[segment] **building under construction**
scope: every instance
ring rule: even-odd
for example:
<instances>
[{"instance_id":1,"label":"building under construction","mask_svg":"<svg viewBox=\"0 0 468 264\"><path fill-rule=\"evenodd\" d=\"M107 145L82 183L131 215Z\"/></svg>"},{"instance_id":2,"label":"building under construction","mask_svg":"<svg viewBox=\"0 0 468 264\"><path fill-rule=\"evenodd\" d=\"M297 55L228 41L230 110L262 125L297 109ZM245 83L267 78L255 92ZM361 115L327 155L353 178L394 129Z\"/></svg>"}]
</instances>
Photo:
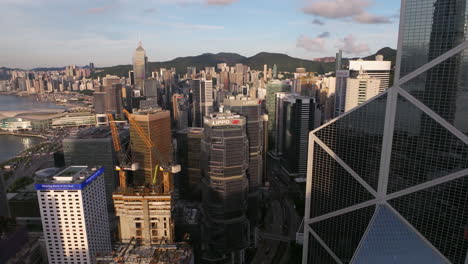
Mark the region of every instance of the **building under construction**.
<instances>
[{"instance_id":1,"label":"building under construction","mask_svg":"<svg viewBox=\"0 0 468 264\"><path fill-rule=\"evenodd\" d=\"M141 245L136 242L132 242L130 243L120 244L115 246L115 250L111 253L106 255L98 255L96 259L97 264L194 264L194 255L192 250L189 245L185 243L169 244Z\"/></svg>"},{"instance_id":2,"label":"building under construction","mask_svg":"<svg viewBox=\"0 0 468 264\"><path fill-rule=\"evenodd\" d=\"M120 189L116 192L114 192L113 197L116 214L120 220L120 230L119 234L121 242L128 243L134 239L140 244L147 245L156 244L165 241L168 243L172 243L174 239L174 227L171 214L173 203L172 198L170 194L161 194L156 188L148 187L138 187L134 188L128 188Z\"/></svg>"},{"instance_id":3,"label":"building under construction","mask_svg":"<svg viewBox=\"0 0 468 264\"><path fill-rule=\"evenodd\" d=\"M246 127L246 118L228 112L214 114L204 118L204 134L201 145L201 164L203 175L203 185L202 198L204 215L202 229L204 247L202 259L209 263L218 263L223 260L232 263L244 263L244 249L248 246L249 223L246 217L248 186L248 180L246 174L248 168L249 154Z\"/></svg>"},{"instance_id":4,"label":"building under construction","mask_svg":"<svg viewBox=\"0 0 468 264\"><path fill-rule=\"evenodd\" d=\"M172 162L172 146L171 121L170 112L163 110L160 108L152 108L135 112L129 116L138 123L144 133L151 141L154 145L154 147L148 146L138 132L136 127L131 125L130 128L130 132L132 156L133 162L139 164L139 169L134 172L133 183L136 187L138 185L153 184L153 178L157 169L156 165L161 164L162 163L158 159L154 149L155 147L165 160L170 163ZM156 175L157 184L162 183L162 173L157 170ZM171 181L171 177L169 177L167 180ZM168 184L172 187L172 182Z\"/></svg>"}]
</instances>

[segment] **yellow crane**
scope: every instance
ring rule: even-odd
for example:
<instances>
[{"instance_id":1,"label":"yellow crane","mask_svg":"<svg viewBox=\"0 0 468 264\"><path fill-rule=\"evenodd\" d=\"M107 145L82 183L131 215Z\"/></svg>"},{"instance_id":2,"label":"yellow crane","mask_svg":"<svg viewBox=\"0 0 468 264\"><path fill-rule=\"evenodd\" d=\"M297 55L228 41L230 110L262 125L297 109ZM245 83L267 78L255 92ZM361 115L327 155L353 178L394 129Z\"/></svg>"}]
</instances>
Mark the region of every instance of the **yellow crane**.
<instances>
[{"instance_id":1,"label":"yellow crane","mask_svg":"<svg viewBox=\"0 0 468 264\"><path fill-rule=\"evenodd\" d=\"M112 137L115 151L116 151L119 164L116 168L117 171L119 171L119 183L121 188L127 188L127 178L126 171L135 169L130 159L123 149L121 143L119 134L117 129L116 122L112 114L108 114L109 123L111 130Z\"/></svg>"},{"instance_id":2,"label":"yellow crane","mask_svg":"<svg viewBox=\"0 0 468 264\"><path fill-rule=\"evenodd\" d=\"M131 126L134 127L137 132L142 139L145 144L152 152L155 156L158 162L155 167L152 183L153 185L157 185L157 173L159 170L163 172L163 189L165 193L171 192L170 179L170 173L176 173L180 172L180 165L173 165L168 162L165 158L159 151L151 140L146 134L138 123L134 119L128 111L124 109L123 111L129 121Z\"/></svg>"}]
</instances>

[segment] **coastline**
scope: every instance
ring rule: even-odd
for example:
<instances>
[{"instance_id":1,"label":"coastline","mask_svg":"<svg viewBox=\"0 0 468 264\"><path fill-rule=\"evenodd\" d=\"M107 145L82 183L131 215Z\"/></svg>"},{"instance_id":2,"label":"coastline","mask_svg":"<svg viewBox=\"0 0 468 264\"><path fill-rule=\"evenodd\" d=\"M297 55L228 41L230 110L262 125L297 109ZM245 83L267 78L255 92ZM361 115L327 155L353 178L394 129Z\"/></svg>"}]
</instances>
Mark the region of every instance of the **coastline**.
<instances>
[{"instance_id":1,"label":"coastline","mask_svg":"<svg viewBox=\"0 0 468 264\"><path fill-rule=\"evenodd\" d=\"M29 134L17 133L6 131L0 131L0 135L11 135L21 137L35 137L40 138L46 140L47 140L47 137L42 135L36 134Z\"/></svg>"}]
</instances>

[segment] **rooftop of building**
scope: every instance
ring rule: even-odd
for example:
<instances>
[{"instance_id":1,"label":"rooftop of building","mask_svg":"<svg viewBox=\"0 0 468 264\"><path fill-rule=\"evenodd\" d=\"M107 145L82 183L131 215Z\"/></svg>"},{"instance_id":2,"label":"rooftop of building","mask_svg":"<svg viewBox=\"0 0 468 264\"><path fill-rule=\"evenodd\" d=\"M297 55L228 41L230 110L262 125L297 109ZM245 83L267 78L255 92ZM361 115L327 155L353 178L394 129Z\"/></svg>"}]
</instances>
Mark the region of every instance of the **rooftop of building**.
<instances>
[{"instance_id":1,"label":"rooftop of building","mask_svg":"<svg viewBox=\"0 0 468 264\"><path fill-rule=\"evenodd\" d=\"M123 244L117 244L111 253L104 255L98 255L96 260L98 264L123 263L135 264L140 263L163 264L188 264L193 262L194 257L192 249L187 243L167 244L162 243L153 245L140 245L134 242L133 243Z\"/></svg>"},{"instance_id":2,"label":"rooftop of building","mask_svg":"<svg viewBox=\"0 0 468 264\"><path fill-rule=\"evenodd\" d=\"M138 197L145 196L150 196L152 197L157 196L161 198L167 199L167 198L171 199L171 195L162 193L161 194L160 187L156 186L139 186L137 187L118 188L113 194L113 195L130 196L140 196Z\"/></svg>"},{"instance_id":3,"label":"rooftop of building","mask_svg":"<svg viewBox=\"0 0 468 264\"><path fill-rule=\"evenodd\" d=\"M315 98L308 96L306 96L291 92L284 92L280 93L277 93L277 97L281 98L285 101L286 101L294 102L299 99L300 100L312 100Z\"/></svg>"},{"instance_id":4,"label":"rooftop of building","mask_svg":"<svg viewBox=\"0 0 468 264\"><path fill-rule=\"evenodd\" d=\"M68 137L71 139L95 139L106 138L110 138L112 135L111 129L108 127L92 127L90 128L82 129L74 136ZM126 129L122 128L118 128L120 133L122 133L126 131Z\"/></svg>"},{"instance_id":5,"label":"rooftop of building","mask_svg":"<svg viewBox=\"0 0 468 264\"><path fill-rule=\"evenodd\" d=\"M37 198L36 191L34 187L34 184L30 184L18 190L14 193L8 193L9 195L11 194L11 196L8 197L8 200L21 201L33 200L37 200Z\"/></svg>"},{"instance_id":6,"label":"rooftop of building","mask_svg":"<svg viewBox=\"0 0 468 264\"><path fill-rule=\"evenodd\" d=\"M167 110L163 110L161 107L157 106L153 106L153 107L144 108L142 109L138 109L136 112L134 109L133 114L134 115L145 115L156 114L162 112L167 112Z\"/></svg>"},{"instance_id":7,"label":"rooftop of building","mask_svg":"<svg viewBox=\"0 0 468 264\"><path fill-rule=\"evenodd\" d=\"M242 95L238 95L236 96L226 96L224 103L225 105L238 106L247 106L260 105L261 103L262 102L257 99Z\"/></svg>"},{"instance_id":8,"label":"rooftop of building","mask_svg":"<svg viewBox=\"0 0 468 264\"><path fill-rule=\"evenodd\" d=\"M58 189L62 190L75 189L82 189L96 178L103 173L103 168L90 168L87 166L70 166L56 174L51 176L40 177L36 177L36 182L35 186L36 190L53 189L57 190Z\"/></svg>"}]
</instances>

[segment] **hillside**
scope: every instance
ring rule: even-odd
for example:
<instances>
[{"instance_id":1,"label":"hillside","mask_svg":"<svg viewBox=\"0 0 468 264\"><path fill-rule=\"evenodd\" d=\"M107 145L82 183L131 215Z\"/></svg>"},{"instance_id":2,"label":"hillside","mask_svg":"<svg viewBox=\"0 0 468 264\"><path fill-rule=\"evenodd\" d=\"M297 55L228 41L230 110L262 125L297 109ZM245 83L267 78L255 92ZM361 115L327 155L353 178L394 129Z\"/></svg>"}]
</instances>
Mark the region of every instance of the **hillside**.
<instances>
[{"instance_id":1,"label":"hillside","mask_svg":"<svg viewBox=\"0 0 468 264\"><path fill-rule=\"evenodd\" d=\"M149 69L151 71L162 67L169 68L176 68L177 73L185 73L188 67L195 67L198 69L202 69L208 66L216 67L217 63L226 63L231 66L237 63L241 63L249 66L255 70L263 70L263 65L266 64L271 68L275 63L280 71L294 72L297 67L304 67L308 69L306 70L322 73L331 71L335 68L333 63L323 63L295 58L283 54L263 52L248 58L235 53L222 53L214 54L208 53L197 56L184 57L180 57L170 61L162 62L149 62ZM107 74L122 76L127 76L129 71L132 69L132 65L120 65L116 66L100 68L103 71L95 75L99 76L104 76Z\"/></svg>"},{"instance_id":2,"label":"hillside","mask_svg":"<svg viewBox=\"0 0 468 264\"><path fill-rule=\"evenodd\" d=\"M261 52L251 57L247 57L234 53L219 53L217 54L207 53L197 56L179 57L169 61L161 62L149 62L149 72L161 68L176 68L177 72L182 74L186 73L188 67L195 67L198 69L202 69L208 66L215 67L219 63L226 63L231 66L237 63L241 63L249 66L255 70L263 70L263 65L266 64L271 68L275 63L278 67L278 71L285 72L294 72L296 68L303 67L312 72L316 72L322 74L327 72L334 71L334 63L325 63L291 57L285 54ZM102 77L108 74L120 76L128 76L128 72L132 69L132 65L117 65L115 66L99 68L96 70L103 70L98 73L93 74L93 77L101 76ZM385 60L391 60L393 65L395 65L397 53L395 49L385 47L374 54L363 58L366 60L374 60L377 54L383 55ZM64 68L40 68L32 69L37 71L60 70ZM2 75L1 70L11 70L8 68L0 68L0 78L8 78L5 73ZM342 62L346 65L350 59L358 59L356 58L344 58Z\"/></svg>"},{"instance_id":3,"label":"hillside","mask_svg":"<svg viewBox=\"0 0 468 264\"><path fill-rule=\"evenodd\" d=\"M362 58L362 59L367 60L375 60L376 55L382 55L384 56L384 60L388 60L392 61L392 66L396 65L397 50L387 47L381 49L374 54ZM350 60L350 59L345 59L347 64L347 61ZM354 59L360 59L358 58L351 58Z\"/></svg>"}]
</instances>

